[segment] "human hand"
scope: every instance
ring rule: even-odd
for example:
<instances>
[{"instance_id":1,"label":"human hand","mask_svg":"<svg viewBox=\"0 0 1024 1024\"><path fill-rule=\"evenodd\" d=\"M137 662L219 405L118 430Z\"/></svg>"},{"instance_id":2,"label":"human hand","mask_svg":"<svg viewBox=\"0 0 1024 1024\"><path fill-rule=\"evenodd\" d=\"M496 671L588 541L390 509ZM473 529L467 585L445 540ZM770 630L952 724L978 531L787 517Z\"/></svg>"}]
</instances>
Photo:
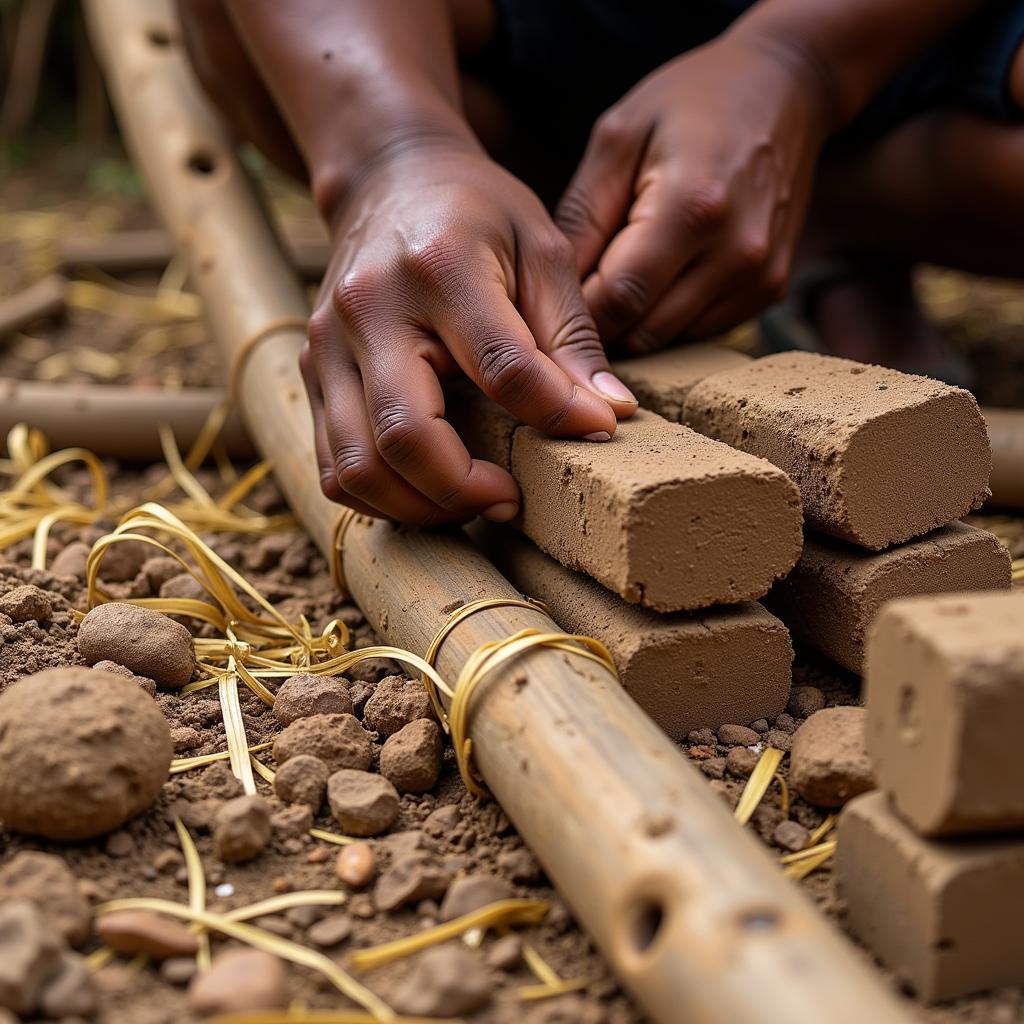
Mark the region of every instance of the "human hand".
<instances>
[{"instance_id":1,"label":"human hand","mask_svg":"<svg viewBox=\"0 0 1024 1024\"><path fill-rule=\"evenodd\" d=\"M460 371L522 421L555 436L606 440L615 430L617 417L632 414L636 401L610 372L596 329L582 298L573 250L532 192L470 144L432 142L405 147L378 160L349 187L331 224L336 250L314 311L301 364L314 418L321 486L327 496L367 514L430 525L482 515L496 521L512 519L520 505L517 484L504 469L471 456L445 417L440 377Z\"/></svg>"},{"instance_id":2,"label":"human hand","mask_svg":"<svg viewBox=\"0 0 1024 1024\"><path fill-rule=\"evenodd\" d=\"M746 34L734 39L732 33L668 63L642 81L598 120L580 165L559 206L555 220L574 244L587 302L605 345L616 341L635 354L660 348L681 336L702 337L725 331L779 299L785 292L795 248L803 227L815 164L827 133L819 71L797 49Z\"/></svg>"}]
</instances>

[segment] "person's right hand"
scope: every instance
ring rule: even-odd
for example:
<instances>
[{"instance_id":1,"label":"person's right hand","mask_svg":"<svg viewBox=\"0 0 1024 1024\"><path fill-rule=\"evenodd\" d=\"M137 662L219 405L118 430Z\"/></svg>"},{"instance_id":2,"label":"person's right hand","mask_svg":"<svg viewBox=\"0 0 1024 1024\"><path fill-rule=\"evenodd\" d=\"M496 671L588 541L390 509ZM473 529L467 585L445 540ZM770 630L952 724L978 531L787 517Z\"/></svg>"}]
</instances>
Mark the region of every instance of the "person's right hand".
<instances>
[{"instance_id":1,"label":"person's right hand","mask_svg":"<svg viewBox=\"0 0 1024 1024\"><path fill-rule=\"evenodd\" d=\"M611 374L595 326L583 300L572 246L554 225L535 194L469 144L434 142L406 147L375 162L340 198L331 223L336 250L314 311L301 364L314 418L321 485L326 496L366 514L431 525L481 515L500 522L514 517L520 504L517 484L503 468L472 458L445 417L440 377L461 371L520 420L554 436L607 440L620 417L632 415L637 405L629 391Z\"/></svg>"}]
</instances>

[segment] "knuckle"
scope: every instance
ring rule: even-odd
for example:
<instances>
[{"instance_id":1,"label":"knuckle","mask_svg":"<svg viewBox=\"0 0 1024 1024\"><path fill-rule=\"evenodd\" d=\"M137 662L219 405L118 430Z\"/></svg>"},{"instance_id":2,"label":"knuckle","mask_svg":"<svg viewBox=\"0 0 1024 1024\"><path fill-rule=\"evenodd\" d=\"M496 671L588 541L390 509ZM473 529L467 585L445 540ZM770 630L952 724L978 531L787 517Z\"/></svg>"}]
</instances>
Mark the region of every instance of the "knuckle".
<instances>
[{"instance_id":1,"label":"knuckle","mask_svg":"<svg viewBox=\"0 0 1024 1024\"><path fill-rule=\"evenodd\" d=\"M328 307L320 306L311 315L307 324L307 344L303 346L300 356L300 368L304 371L314 368L317 355L330 345L332 338L332 314Z\"/></svg>"},{"instance_id":2,"label":"knuckle","mask_svg":"<svg viewBox=\"0 0 1024 1024\"><path fill-rule=\"evenodd\" d=\"M408 410L400 404L386 403L372 413L372 427L377 448L382 457L391 464L403 464L416 457L419 447L419 432Z\"/></svg>"},{"instance_id":3,"label":"knuckle","mask_svg":"<svg viewBox=\"0 0 1024 1024\"><path fill-rule=\"evenodd\" d=\"M385 275L381 271L374 269L357 269L346 272L334 286L332 297L333 309L344 325L351 327L364 322L372 310L377 306L386 287Z\"/></svg>"},{"instance_id":4,"label":"knuckle","mask_svg":"<svg viewBox=\"0 0 1024 1024\"><path fill-rule=\"evenodd\" d=\"M710 228L720 225L728 216L730 205L728 190L724 183L718 180L711 179L705 181L688 184L683 195L683 213L688 221L698 227Z\"/></svg>"},{"instance_id":5,"label":"knuckle","mask_svg":"<svg viewBox=\"0 0 1024 1024\"><path fill-rule=\"evenodd\" d=\"M560 270L575 267L575 251L570 241L561 232L550 232L541 236L536 240L535 247L536 254L540 261L547 267Z\"/></svg>"},{"instance_id":6,"label":"knuckle","mask_svg":"<svg viewBox=\"0 0 1024 1024\"><path fill-rule=\"evenodd\" d=\"M607 279L604 303L606 312L615 320L635 320L643 314L648 307L650 297L648 283L638 275L623 272Z\"/></svg>"},{"instance_id":7,"label":"knuckle","mask_svg":"<svg viewBox=\"0 0 1024 1024\"><path fill-rule=\"evenodd\" d=\"M345 493L335 473L329 469L321 469L319 477L319 483L322 494L331 501L335 503L344 503Z\"/></svg>"},{"instance_id":8,"label":"knuckle","mask_svg":"<svg viewBox=\"0 0 1024 1024\"><path fill-rule=\"evenodd\" d=\"M594 124L591 136L592 141L597 147L616 149L626 144L631 132L631 121L617 105L610 108L598 117Z\"/></svg>"},{"instance_id":9,"label":"knuckle","mask_svg":"<svg viewBox=\"0 0 1024 1024\"><path fill-rule=\"evenodd\" d=\"M603 354L603 348L595 324L589 314L584 311L579 311L569 317L551 341L552 350L568 351L587 356Z\"/></svg>"},{"instance_id":10,"label":"knuckle","mask_svg":"<svg viewBox=\"0 0 1024 1024\"><path fill-rule=\"evenodd\" d=\"M311 375L315 372L314 359L310 340L302 346L299 356L299 364L300 372L304 379L309 379Z\"/></svg>"},{"instance_id":11,"label":"knuckle","mask_svg":"<svg viewBox=\"0 0 1024 1024\"><path fill-rule=\"evenodd\" d=\"M742 271L751 271L758 270L764 266L770 251L769 239L762 237L751 237L739 241L735 247L733 257L737 268Z\"/></svg>"},{"instance_id":12,"label":"knuckle","mask_svg":"<svg viewBox=\"0 0 1024 1024\"><path fill-rule=\"evenodd\" d=\"M410 247L402 257L403 268L415 284L430 289L436 288L447 279L460 264L463 247L450 233L439 233Z\"/></svg>"},{"instance_id":13,"label":"knuckle","mask_svg":"<svg viewBox=\"0 0 1024 1024\"><path fill-rule=\"evenodd\" d=\"M595 226L596 222L590 199L579 186L572 186L563 196L558 205L556 213L556 221L563 231L570 235L576 236L581 234Z\"/></svg>"},{"instance_id":14,"label":"knuckle","mask_svg":"<svg viewBox=\"0 0 1024 1024\"><path fill-rule=\"evenodd\" d=\"M477 364L480 385L488 396L500 401L517 401L528 396L536 381L537 372L534 359L516 343L506 338L500 337L486 340L478 347Z\"/></svg>"},{"instance_id":15,"label":"knuckle","mask_svg":"<svg viewBox=\"0 0 1024 1024\"><path fill-rule=\"evenodd\" d=\"M357 496L371 495L376 491L380 470L366 454L349 445L337 445L332 452L337 481L344 491Z\"/></svg>"}]
</instances>

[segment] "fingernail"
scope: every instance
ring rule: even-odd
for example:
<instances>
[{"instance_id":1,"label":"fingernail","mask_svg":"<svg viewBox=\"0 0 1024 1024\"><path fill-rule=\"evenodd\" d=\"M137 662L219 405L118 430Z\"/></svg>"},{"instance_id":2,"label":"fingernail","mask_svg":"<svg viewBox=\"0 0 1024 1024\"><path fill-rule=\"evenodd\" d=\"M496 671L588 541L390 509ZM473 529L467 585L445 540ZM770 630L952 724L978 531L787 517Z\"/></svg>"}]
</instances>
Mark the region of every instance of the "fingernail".
<instances>
[{"instance_id":1,"label":"fingernail","mask_svg":"<svg viewBox=\"0 0 1024 1024\"><path fill-rule=\"evenodd\" d=\"M511 502L499 502L487 508L481 513L484 518L490 521L498 523L508 522L514 518L518 512L518 504Z\"/></svg>"},{"instance_id":2,"label":"fingernail","mask_svg":"<svg viewBox=\"0 0 1024 1024\"><path fill-rule=\"evenodd\" d=\"M613 374L607 371L597 371L591 378L593 385L603 396L612 401L624 403L637 404L637 400L630 390Z\"/></svg>"},{"instance_id":3,"label":"fingernail","mask_svg":"<svg viewBox=\"0 0 1024 1024\"><path fill-rule=\"evenodd\" d=\"M585 434L583 439L593 442L606 442L611 439L611 435L605 431L599 431L587 434Z\"/></svg>"}]
</instances>

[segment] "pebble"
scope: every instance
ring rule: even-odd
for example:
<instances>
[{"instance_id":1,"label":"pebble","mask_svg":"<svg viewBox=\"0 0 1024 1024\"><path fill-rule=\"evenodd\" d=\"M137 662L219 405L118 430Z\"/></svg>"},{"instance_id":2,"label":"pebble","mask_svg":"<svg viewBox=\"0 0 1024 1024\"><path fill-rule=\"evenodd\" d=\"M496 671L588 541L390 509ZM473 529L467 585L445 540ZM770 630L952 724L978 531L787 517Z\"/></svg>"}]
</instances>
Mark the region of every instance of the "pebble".
<instances>
[{"instance_id":1,"label":"pebble","mask_svg":"<svg viewBox=\"0 0 1024 1024\"><path fill-rule=\"evenodd\" d=\"M756 766L759 759L758 755L746 747L740 746L731 749L725 761L725 770L735 778L748 778Z\"/></svg>"},{"instance_id":2,"label":"pebble","mask_svg":"<svg viewBox=\"0 0 1024 1024\"><path fill-rule=\"evenodd\" d=\"M322 714L353 714L353 706L347 685L343 678L303 673L287 678L277 692L273 709L276 719L283 727L299 719Z\"/></svg>"},{"instance_id":3,"label":"pebble","mask_svg":"<svg viewBox=\"0 0 1024 1024\"><path fill-rule=\"evenodd\" d=\"M62 955L55 975L46 982L40 994L39 1001L41 1011L47 1017L54 1019L91 1017L96 1009L97 997L93 982L92 974L84 957L66 950Z\"/></svg>"},{"instance_id":4,"label":"pebble","mask_svg":"<svg viewBox=\"0 0 1024 1024\"><path fill-rule=\"evenodd\" d=\"M410 723L419 719L433 719L433 711L431 702L422 682L396 675L386 677L379 682L373 694L367 701L363 710L363 720L367 726L384 736L391 736Z\"/></svg>"},{"instance_id":5,"label":"pebble","mask_svg":"<svg viewBox=\"0 0 1024 1024\"><path fill-rule=\"evenodd\" d=\"M816 687L808 686L793 686L787 704L787 710L793 717L808 717L825 706L825 698L823 692Z\"/></svg>"},{"instance_id":6,"label":"pebble","mask_svg":"<svg viewBox=\"0 0 1024 1024\"><path fill-rule=\"evenodd\" d=\"M230 799L245 794L241 783L232 772L227 761L222 760L214 763L201 771L198 776L203 789L211 796L221 799Z\"/></svg>"},{"instance_id":7,"label":"pebble","mask_svg":"<svg viewBox=\"0 0 1024 1024\"><path fill-rule=\"evenodd\" d=\"M130 834L122 830L117 830L108 836L104 844L104 850L107 855L116 858L122 858L131 855L136 849L136 843Z\"/></svg>"},{"instance_id":8,"label":"pebble","mask_svg":"<svg viewBox=\"0 0 1024 1024\"><path fill-rule=\"evenodd\" d=\"M133 540L125 540L109 545L103 552L99 567L99 576L102 580L110 582L127 582L132 581L157 549L145 542Z\"/></svg>"},{"instance_id":9,"label":"pebble","mask_svg":"<svg viewBox=\"0 0 1024 1024\"><path fill-rule=\"evenodd\" d=\"M193 979L197 972L196 961L194 957L172 957L163 961L160 966L160 974L162 979L169 984L181 987L188 985Z\"/></svg>"},{"instance_id":10,"label":"pebble","mask_svg":"<svg viewBox=\"0 0 1024 1024\"><path fill-rule=\"evenodd\" d=\"M455 1017L476 1012L490 1002L492 990L491 980L485 967L468 951L457 946L448 945L434 948L423 953L414 962L411 970L394 995L395 1005L405 1014L438 1017Z\"/></svg>"},{"instance_id":11,"label":"pebble","mask_svg":"<svg viewBox=\"0 0 1024 1024\"><path fill-rule=\"evenodd\" d=\"M776 729L770 729L763 739L766 746L785 751L790 751L792 744L792 735L784 731Z\"/></svg>"},{"instance_id":12,"label":"pebble","mask_svg":"<svg viewBox=\"0 0 1024 1024\"><path fill-rule=\"evenodd\" d=\"M374 901L379 909L389 912L406 905L415 904L424 899L442 899L453 877L448 867L432 854L421 851L397 860L379 876L374 891Z\"/></svg>"},{"instance_id":13,"label":"pebble","mask_svg":"<svg viewBox=\"0 0 1024 1024\"><path fill-rule=\"evenodd\" d=\"M809 803L820 807L838 808L855 796L874 788L872 770L866 747L866 708L844 706L818 710L800 727L793 737L790 765L790 784Z\"/></svg>"},{"instance_id":14,"label":"pebble","mask_svg":"<svg viewBox=\"0 0 1024 1024\"><path fill-rule=\"evenodd\" d=\"M761 718L749 724L751 729L760 734L766 733L769 729L769 724L767 720L763 718Z\"/></svg>"},{"instance_id":15,"label":"pebble","mask_svg":"<svg viewBox=\"0 0 1024 1024\"><path fill-rule=\"evenodd\" d=\"M237 863L251 860L260 854L270 840L272 832L270 804L257 795L244 795L225 802L217 814L214 831L215 852L219 859L226 863Z\"/></svg>"},{"instance_id":16,"label":"pebble","mask_svg":"<svg viewBox=\"0 0 1024 1024\"><path fill-rule=\"evenodd\" d=\"M501 878L489 875L467 875L455 879L450 885L440 906L439 921L446 922L480 909L498 901L512 898L514 894L508 882Z\"/></svg>"},{"instance_id":17,"label":"pebble","mask_svg":"<svg viewBox=\"0 0 1024 1024\"><path fill-rule=\"evenodd\" d=\"M313 808L306 804L293 804L274 811L271 818L271 824L272 830L294 843L298 837L306 835L313 826L314 818ZM301 844L297 847L301 850Z\"/></svg>"},{"instance_id":18,"label":"pebble","mask_svg":"<svg viewBox=\"0 0 1024 1024\"><path fill-rule=\"evenodd\" d=\"M184 570L182 563L170 556L156 556L147 559L142 565L140 570L147 579L152 593L159 594L163 585L170 580L181 575Z\"/></svg>"},{"instance_id":19,"label":"pebble","mask_svg":"<svg viewBox=\"0 0 1024 1024\"><path fill-rule=\"evenodd\" d=\"M797 723L791 714L783 712L775 719L774 728L786 733L794 733L797 727Z\"/></svg>"},{"instance_id":20,"label":"pebble","mask_svg":"<svg viewBox=\"0 0 1024 1024\"><path fill-rule=\"evenodd\" d=\"M710 778L715 779L720 779L724 778L727 765L727 758L719 757L715 757L702 762L700 766L702 772Z\"/></svg>"},{"instance_id":21,"label":"pebble","mask_svg":"<svg viewBox=\"0 0 1024 1024\"><path fill-rule=\"evenodd\" d=\"M376 916L376 911L373 900L366 894L358 894L351 899L348 905L349 912L352 916L362 920L370 920Z\"/></svg>"},{"instance_id":22,"label":"pebble","mask_svg":"<svg viewBox=\"0 0 1024 1024\"><path fill-rule=\"evenodd\" d=\"M714 731L709 728L704 727L699 729L691 730L687 737L687 742L692 745L698 745L702 746L715 745L717 741Z\"/></svg>"},{"instance_id":23,"label":"pebble","mask_svg":"<svg viewBox=\"0 0 1024 1024\"><path fill-rule=\"evenodd\" d=\"M429 841L425 833L420 830L404 830L383 837L380 841L391 857L392 861L399 859L415 852L424 851L430 851L435 849L434 845Z\"/></svg>"},{"instance_id":24,"label":"pebble","mask_svg":"<svg viewBox=\"0 0 1024 1024\"><path fill-rule=\"evenodd\" d=\"M73 947L79 947L88 939L91 928L91 912L86 898L64 860L56 855L33 851L20 851L0 869L0 906L18 900L27 900L39 909L47 926L56 931Z\"/></svg>"},{"instance_id":25,"label":"pebble","mask_svg":"<svg viewBox=\"0 0 1024 1024\"><path fill-rule=\"evenodd\" d=\"M285 911L284 915L290 924L304 931L326 916L328 912L325 908L316 906L296 906Z\"/></svg>"},{"instance_id":26,"label":"pebble","mask_svg":"<svg viewBox=\"0 0 1024 1024\"><path fill-rule=\"evenodd\" d=\"M120 602L112 602L94 607L80 623L78 638L79 649L89 665L105 660L111 660L128 668L135 674L153 679L156 683L171 688L180 688L189 682L196 665L191 633L184 626L151 609Z\"/></svg>"},{"instance_id":27,"label":"pebble","mask_svg":"<svg viewBox=\"0 0 1024 1024\"><path fill-rule=\"evenodd\" d=\"M175 753L181 754L189 750L193 750L201 744L202 740L201 734L194 728L190 726L172 728L171 733L172 742Z\"/></svg>"},{"instance_id":28,"label":"pebble","mask_svg":"<svg viewBox=\"0 0 1024 1024\"><path fill-rule=\"evenodd\" d=\"M198 947L197 938L183 923L145 910L122 910L98 916L95 927L98 940L120 953L128 955L145 954L156 960L194 955Z\"/></svg>"},{"instance_id":29,"label":"pebble","mask_svg":"<svg viewBox=\"0 0 1024 1024\"><path fill-rule=\"evenodd\" d=\"M327 948L339 945L350 936L352 929L351 918L347 914L336 913L328 916L312 925L305 934L313 944L322 948Z\"/></svg>"},{"instance_id":30,"label":"pebble","mask_svg":"<svg viewBox=\"0 0 1024 1024\"><path fill-rule=\"evenodd\" d=\"M0 1007L8 1009L21 1016L28 1017L36 1009L41 989L48 978L52 977L60 965L61 946L57 935L50 930L38 908L28 901L13 901L0 906Z\"/></svg>"},{"instance_id":31,"label":"pebble","mask_svg":"<svg viewBox=\"0 0 1024 1024\"><path fill-rule=\"evenodd\" d=\"M50 567L50 572L56 576L73 577L84 580L86 575L87 562L90 552L90 546L82 542L76 541L63 548L55 557Z\"/></svg>"},{"instance_id":32,"label":"pebble","mask_svg":"<svg viewBox=\"0 0 1024 1024\"><path fill-rule=\"evenodd\" d=\"M422 825L423 831L432 836L440 837L452 831L460 821L461 815L458 807L454 804L447 804L438 807L427 816Z\"/></svg>"},{"instance_id":33,"label":"pebble","mask_svg":"<svg viewBox=\"0 0 1024 1024\"><path fill-rule=\"evenodd\" d=\"M437 781L441 766L443 750L440 731L436 723L429 719L418 719L403 727L397 732L387 738L380 753L380 771L400 792L413 793L423 793L433 788Z\"/></svg>"},{"instance_id":34,"label":"pebble","mask_svg":"<svg viewBox=\"0 0 1024 1024\"><path fill-rule=\"evenodd\" d=\"M497 867L514 882L524 884L538 884L542 879L542 871L540 865L534 856L527 850L523 848L511 850L504 850L497 857Z\"/></svg>"},{"instance_id":35,"label":"pebble","mask_svg":"<svg viewBox=\"0 0 1024 1024\"><path fill-rule=\"evenodd\" d=\"M809 830L797 822L790 819L786 819L778 823L773 832L773 842L781 848L790 852L796 852L803 849L806 845L810 835Z\"/></svg>"},{"instance_id":36,"label":"pebble","mask_svg":"<svg viewBox=\"0 0 1024 1024\"><path fill-rule=\"evenodd\" d=\"M274 782L274 792L284 802L305 804L312 808L314 813L320 809L326 792L327 782L330 773L327 766L321 759L310 754L299 754L286 761L277 771Z\"/></svg>"},{"instance_id":37,"label":"pebble","mask_svg":"<svg viewBox=\"0 0 1024 1024\"><path fill-rule=\"evenodd\" d=\"M523 948L522 941L518 935L511 933L497 939L486 952L485 961L488 966L502 971L511 972L519 968L523 961Z\"/></svg>"},{"instance_id":38,"label":"pebble","mask_svg":"<svg viewBox=\"0 0 1024 1024\"><path fill-rule=\"evenodd\" d=\"M327 797L331 812L345 834L362 837L378 835L390 828L397 818L399 811L399 797L394 787L387 779L369 772L349 769L333 772L328 781Z\"/></svg>"},{"instance_id":39,"label":"pebble","mask_svg":"<svg viewBox=\"0 0 1024 1024\"><path fill-rule=\"evenodd\" d=\"M296 720L285 728L274 742L273 755L278 764L282 765L292 758L301 754L314 755L325 763L331 772L346 769L366 770L371 766L373 759L373 746L369 736L355 717L349 714L331 714L327 715L316 715Z\"/></svg>"},{"instance_id":40,"label":"pebble","mask_svg":"<svg viewBox=\"0 0 1024 1024\"><path fill-rule=\"evenodd\" d=\"M209 971L196 975L189 988L189 999L193 1010L204 1015L242 1013L250 1011L283 1009L288 1001L286 969L283 962L276 955L257 949L230 949L216 956Z\"/></svg>"},{"instance_id":41,"label":"pebble","mask_svg":"<svg viewBox=\"0 0 1024 1024\"><path fill-rule=\"evenodd\" d=\"M137 675L124 666L109 660L102 660L91 667L96 671L109 672L130 680L151 696L155 696L157 687L155 682L150 678Z\"/></svg>"},{"instance_id":42,"label":"pebble","mask_svg":"<svg viewBox=\"0 0 1024 1024\"><path fill-rule=\"evenodd\" d=\"M322 864L327 862L330 856L327 850L321 846L312 848L307 854L306 859L307 863L314 864Z\"/></svg>"},{"instance_id":43,"label":"pebble","mask_svg":"<svg viewBox=\"0 0 1024 1024\"><path fill-rule=\"evenodd\" d=\"M373 881L377 874L376 856L370 844L358 842L343 848L337 855L335 863L336 874L341 881L352 889L363 889Z\"/></svg>"},{"instance_id":44,"label":"pebble","mask_svg":"<svg viewBox=\"0 0 1024 1024\"><path fill-rule=\"evenodd\" d=\"M188 572L183 572L162 583L159 589L159 597L166 599L191 600L209 603L214 600L203 584ZM187 619L192 617L185 615L176 618L181 619Z\"/></svg>"},{"instance_id":45,"label":"pebble","mask_svg":"<svg viewBox=\"0 0 1024 1024\"><path fill-rule=\"evenodd\" d=\"M758 733L749 727L733 724L727 724L720 727L717 735L719 743L728 746L753 746L761 740Z\"/></svg>"},{"instance_id":46,"label":"pebble","mask_svg":"<svg viewBox=\"0 0 1024 1024\"><path fill-rule=\"evenodd\" d=\"M0 612L10 617L14 622L23 623L32 620L39 622L48 621L52 614L52 605L48 594L37 586L31 585L20 585L0 597Z\"/></svg>"}]
</instances>

